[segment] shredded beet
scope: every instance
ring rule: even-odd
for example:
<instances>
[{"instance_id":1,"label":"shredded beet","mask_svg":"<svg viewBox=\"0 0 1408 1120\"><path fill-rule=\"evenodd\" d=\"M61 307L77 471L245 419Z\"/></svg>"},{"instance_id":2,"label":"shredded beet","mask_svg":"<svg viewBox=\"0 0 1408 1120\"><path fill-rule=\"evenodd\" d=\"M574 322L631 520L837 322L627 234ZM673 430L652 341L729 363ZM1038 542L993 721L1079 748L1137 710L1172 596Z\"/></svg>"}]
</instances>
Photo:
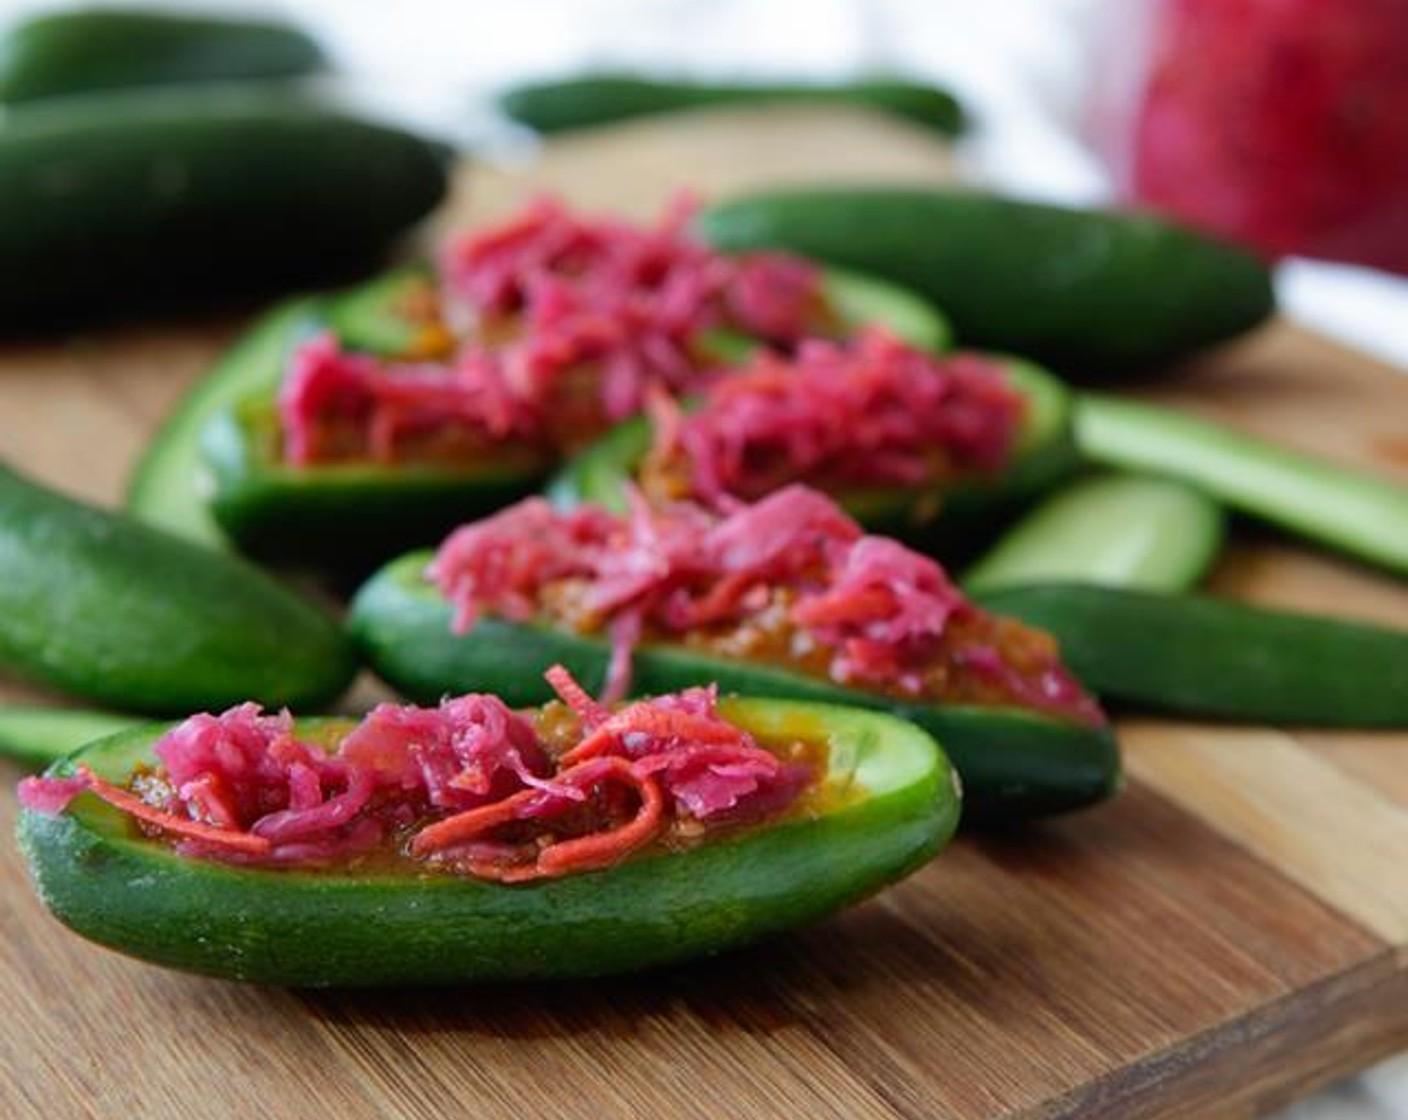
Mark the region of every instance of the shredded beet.
<instances>
[{"instance_id":1,"label":"shredded beet","mask_svg":"<svg viewBox=\"0 0 1408 1120\"><path fill-rule=\"evenodd\" d=\"M330 336L314 340L298 350L281 393L280 414L286 460L300 466L346 459L468 458L492 444L571 448L609 425L640 411L653 388L692 393L718 376L702 347L707 331L723 327L782 345L796 344L824 320L820 272L806 261L777 254L724 257L686 234L690 206L678 205L653 230L607 219L585 220L544 199L499 227L457 239L444 252L441 267L444 310L465 325L458 356L446 365L386 363L366 355L341 353Z\"/></svg>"},{"instance_id":2,"label":"shredded beet","mask_svg":"<svg viewBox=\"0 0 1408 1120\"><path fill-rule=\"evenodd\" d=\"M614 713L596 705L562 666L545 674L585 736L570 748L548 742L534 723L493 696L472 694L449 699L436 708L380 704L331 750L297 739L288 714L267 715L253 704L191 717L161 737L153 749L161 765L119 786L80 766L72 778L28 778L19 785L22 804L32 811L58 815L80 793L90 792L130 816L148 833L167 837L181 855L241 864L288 866L344 860L403 842L408 856L479 878L513 883L608 867L673 830L697 840L697 830L757 823L785 813L818 776L813 766L783 760L719 714L713 689L697 689L634 703Z\"/></svg>"},{"instance_id":3,"label":"shredded beet","mask_svg":"<svg viewBox=\"0 0 1408 1120\"><path fill-rule=\"evenodd\" d=\"M624 517L589 505L561 513L535 498L455 533L444 543L428 573L454 606L461 630L485 612L516 620L538 619L586 632L605 631L614 647L605 695L618 698L629 690L630 652L641 639L673 636L726 654L793 664L831 679L908 697L1027 706L1097 723L1103 716L1061 664L1054 642L1039 632L988 615L966 600L936 562L889 539L867 536L827 496L802 486L789 486L750 506L735 502L720 513L687 502L650 507L637 497ZM578 749L585 750L612 726L609 719ZM978 650L987 649L1005 669L999 674Z\"/></svg>"},{"instance_id":4,"label":"shredded beet","mask_svg":"<svg viewBox=\"0 0 1408 1120\"><path fill-rule=\"evenodd\" d=\"M454 365L386 363L368 355L342 351L334 335L325 334L308 341L295 352L289 372L281 388L278 401L286 460L296 465L342 460L372 459L385 464L413 457L454 457L512 439L531 447L542 441L541 426L535 412L511 391L499 362L486 352L467 351Z\"/></svg>"},{"instance_id":5,"label":"shredded beet","mask_svg":"<svg viewBox=\"0 0 1408 1120\"><path fill-rule=\"evenodd\" d=\"M647 489L669 497L694 497L716 504L724 495L752 500L791 482L804 481L824 489L876 487L933 488L955 476L998 471L1011 459L1022 416L1024 399L1009 386L1001 366L973 354L936 357L906 345L880 329L870 329L850 343L806 342L792 358L762 352L747 368L710 386L700 408L686 416L672 415L673 401L652 399L658 435L647 466Z\"/></svg>"}]
</instances>

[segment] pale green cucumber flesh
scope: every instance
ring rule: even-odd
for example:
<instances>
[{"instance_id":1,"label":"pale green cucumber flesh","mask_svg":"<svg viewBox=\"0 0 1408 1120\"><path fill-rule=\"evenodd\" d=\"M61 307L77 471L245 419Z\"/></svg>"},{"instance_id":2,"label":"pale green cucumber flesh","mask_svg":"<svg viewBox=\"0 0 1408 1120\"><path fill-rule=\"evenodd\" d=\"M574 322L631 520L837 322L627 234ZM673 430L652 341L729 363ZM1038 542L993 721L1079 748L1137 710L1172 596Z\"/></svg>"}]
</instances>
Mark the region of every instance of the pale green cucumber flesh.
<instances>
[{"instance_id":1,"label":"pale green cucumber flesh","mask_svg":"<svg viewBox=\"0 0 1408 1120\"><path fill-rule=\"evenodd\" d=\"M1400 574L1408 574L1408 485L1339 465L1173 410L1107 396L1090 395L1079 398L1076 409L1076 439L1082 455L1098 465L1161 474L1187 483L1241 513Z\"/></svg>"},{"instance_id":2,"label":"pale green cucumber flesh","mask_svg":"<svg viewBox=\"0 0 1408 1120\"><path fill-rule=\"evenodd\" d=\"M1071 582L1159 591L1184 591L1197 583L1215 560L1224 538L1224 514L1215 502L1183 484L1154 477L1131 475L1102 475L1079 480L1054 493L1014 525L964 574L963 585L971 593L1035 583Z\"/></svg>"}]
</instances>

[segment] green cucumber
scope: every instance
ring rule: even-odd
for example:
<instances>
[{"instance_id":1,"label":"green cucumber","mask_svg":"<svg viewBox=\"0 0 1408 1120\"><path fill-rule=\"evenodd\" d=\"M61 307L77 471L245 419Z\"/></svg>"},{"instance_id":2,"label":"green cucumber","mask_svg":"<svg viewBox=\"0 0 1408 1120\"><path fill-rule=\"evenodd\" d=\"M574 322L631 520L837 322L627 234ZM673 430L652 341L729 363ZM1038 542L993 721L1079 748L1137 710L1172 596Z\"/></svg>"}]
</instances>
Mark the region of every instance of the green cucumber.
<instances>
[{"instance_id":1,"label":"green cucumber","mask_svg":"<svg viewBox=\"0 0 1408 1120\"><path fill-rule=\"evenodd\" d=\"M1084 726L1017 709L984 708L913 703L842 686L784 668L710 656L684 646L660 644L638 648L634 660L634 688L642 694L668 692L690 685L713 682L725 693L780 696L886 710L918 724L939 740L963 779L966 815L979 818L1020 818L1072 810L1109 797L1120 785L1119 749L1109 728ZM535 704L549 697L541 672L554 663L564 664L590 692L601 689L610 652L602 639L483 618L468 636L451 632L451 607L423 574L432 554L419 553L400 558L374 576L354 597L349 627L374 671L406 695L426 701L467 689L500 693L509 704Z\"/></svg>"},{"instance_id":2,"label":"green cucumber","mask_svg":"<svg viewBox=\"0 0 1408 1120\"><path fill-rule=\"evenodd\" d=\"M1064 661L1103 697L1184 715L1246 721L1352 728L1408 728L1408 632L1303 614L1270 610L1213 598L1072 585L1050 585L998 591L977 595L984 607L1050 631L1060 641Z\"/></svg>"},{"instance_id":3,"label":"green cucumber","mask_svg":"<svg viewBox=\"0 0 1408 1120\"><path fill-rule=\"evenodd\" d=\"M140 725L141 720L99 711L16 705L0 705L0 755L19 762L33 769L42 769L85 745Z\"/></svg>"},{"instance_id":4,"label":"green cucumber","mask_svg":"<svg viewBox=\"0 0 1408 1120\"><path fill-rule=\"evenodd\" d=\"M1128 475L1107 475L1079 480L1052 495L1018 522L966 573L962 583L971 594L1034 583L1077 582L1169 592L1188 590L1202 578L1218 555L1224 537L1225 517L1221 508L1200 493L1181 484L1157 478Z\"/></svg>"},{"instance_id":5,"label":"green cucumber","mask_svg":"<svg viewBox=\"0 0 1408 1120\"><path fill-rule=\"evenodd\" d=\"M0 314L0 329L25 329L59 320L67 327L80 318L298 284L364 266L384 253L394 239L438 203L448 187L446 154L437 144L395 129L370 123L272 91L200 89L116 94L58 102L15 114L0 132Z\"/></svg>"},{"instance_id":6,"label":"green cucumber","mask_svg":"<svg viewBox=\"0 0 1408 1120\"><path fill-rule=\"evenodd\" d=\"M507 445L490 460L463 464L400 464L393 466L359 461L302 468L283 462L277 415L268 394L260 393L219 411L207 421L200 440L204 461L213 481L209 509L222 530L247 554L269 561L306 563L327 569L361 573L406 549L434 544L463 521L485 516L537 490L547 477L552 464L530 450Z\"/></svg>"},{"instance_id":7,"label":"green cucumber","mask_svg":"<svg viewBox=\"0 0 1408 1120\"><path fill-rule=\"evenodd\" d=\"M1408 486L1354 470L1173 410L1100 395L1088 395L1077 401L1076 436L1080 451L1088 460L1103 465L1160 474L1185 482L1239 512L1400 574L1408 574Z\"/></svg>"},{"instance_id":8,"label":"green cucumber","mask_svg":"<svg viewBox=\"0 0 1408 1120\"><path fill-rule=\"evenodd\" d=\"M1028 362L1002 358L1010 382L1026 397L1027 407L1012 463L999 476L965 482L940 493L899 490L869 490L836 495L838 501L853 516L874 531L945 548L986 533L1009 512L1069 474L1076 464L1071 429L1070 394L1056 378ZM639 417L617 427L573 458L549 484L548 493L556 504L566 507L590 501L621 513L626 510L626 493L654 439L648 419Z\"/></svg>"},{"instance_id":9,"label":"green cucumber","mask_svg":"<svg viewBox=\"0 0 1408 1120\"><path fill-rule=\"evenodd\" d=\"M675 78L655 78L626 74L598 73L562 80L521 85L501 93L498 106L508 117L539 132L551 134L662 113L736 105L787 103L853 106L878 110L908 119L949 136L960 135L968 124L962 106L951 93L934 85L883 77L832 84L771 83L717 83Z\"/></svg>"},{"instance_id":10,"label":"green cucumber","mask_svg":"<svg viewBox=\"0 0 1408 1120\"><path fill-rule=\"evenodd\" d=\"M267 314L248 330L187 393L148 445L129 480L124 507L134 518L210 547L224 548L228 541L209 510L209 493L214 488L199 448L200 433L211 416L255 387L274 391L284 373L286 357L297 341L315 331L320 323L318 300L307 297L289 301Z\"/></svg>"},{"instance_id":11,"label":"green cucumber","mask_svg":"<svg viewBox=\"0 0 1408 1120\"><path fill-rule=\"evenodd\" d=\"M708 954L824 917L919 868L941 849L955 828L960 808L956 780L940 749L918 728L882 714L786 701L747 699L721 703L723 716L760 735L797 734L799 729L828 741L828 780L852 794L818 815L800 815L685 850L630 859L605 870L510 886L437 873L243 869L176 855L167 844L142 837L122 814L88 794L59 816L23 813L18 835L39 895L62 922L93 941L158 964L239 980L298 986L436 984L617 973ZM104 741L53 768L51 775L66 775L80 761L108 780L125 782L138 763L151 763L152 729Z\"/></svg>"},{"instance_id":12,"label":"green cucumber","mask_svg":"<svg viewBox=\"0 0 1408 1120\"><path fill-rule=\"evenodd\" d=\"M0 42L0 104L124 87L202 83L227 80L296 78L325 69L327 61L317 43L304 31L281 21L220 18L148 9L86 8L35 15L11 27Z\"/></svg>"},{"instance_id":13,"label":"green cucumber","mask_svg":"<svg viewBox=\"0 0 1408 1120\"><path fill-rule=\"evenodd\" d=\"M251 698L272 706L312 707L331 699L346 687L357 667L356 656L343 632L321 611L246 562L54 493L0 466L0 667L53 687L125 710L163 712L219 708Z\"/></svg>"},{"instance_id":14,"label":"green cucumber","mask_svg":"<svg viewBox=\"0 0 1408 1120\"><path fill-rule=\"evenodd\" d=\"M1166 363L1246 331L1267 319L1274 305L1269 270L1251 254L1151 216L1076 210L958 191L903 187L785 189L726 201L703 212L698 225L707 240L725 250L782 249L901 283L945 309L961 344L1022 354L1075 378L1107 375Z\"/></svg>"}]
</instances>

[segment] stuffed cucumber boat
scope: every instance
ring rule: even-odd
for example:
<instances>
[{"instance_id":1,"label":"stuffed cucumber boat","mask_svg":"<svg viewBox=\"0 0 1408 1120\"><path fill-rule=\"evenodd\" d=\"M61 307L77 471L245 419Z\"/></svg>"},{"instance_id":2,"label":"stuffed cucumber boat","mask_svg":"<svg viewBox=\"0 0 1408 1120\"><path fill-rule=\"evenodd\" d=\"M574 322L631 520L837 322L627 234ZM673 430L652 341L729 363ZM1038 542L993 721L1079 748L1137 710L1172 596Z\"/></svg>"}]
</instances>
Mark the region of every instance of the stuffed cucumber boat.
<instances>
[{"instance_id":1,"label":"stuffed cucumber boat","mask_svg":"<svg viewBox=\"0 0 1408 1120\"><path fill-rule=\"evenodd\" d=\"M847 342L808 342L792 357L762 352L740 371L708 387L683 409L666 399L654 401L648 415L628 421L573 458L551 483L550 494L563 506L588 501L621 511L633 485L653 501L686 499L711 503L756 499L791 483L804 483L829 493L867 528L890 535L953 546L989 530L1023 501L1055 484L1075 467L1069 394L1056 378L1026 361L969 354L932 355L907 345L882 329L870 328Z\"/></svg>"},{"instance_id":2,"label":"stuffed cucumber boat","mask_svg":"<svg viewBox=\"0 0 1408 1120\"><path fill-rule=\"evenodd\" d=\"M535 498L459 530L436 552L413 553L387 566L363 587L352 604L351 627L369 662L382 677L413 698L428 700L463 688L486 688L526 705L545 698L539 675L548 664L563 663L590 688L612 697L715 681L722 690L836 702L896 712L936 735L963 778L969 810L979 816L1022 817L1073 809L1108 797L1120 784L1119 754L1111 731L1097 704L1062 666L1055 643L1046 635L968 604L934 561L886 538L868 536L828 498L803 487L791 487L725 515L686 502L664 507L637 506L627 516L589 505L562 512Z\"/></svg>"},{"instance_id":3,"label":"stuffed cucumber boat","mask_svg":"<svg viewBox=\"0 0 1408 1120\"><path fill-rule=\"evenodd\" d=\"M247 551L272 558L355 564L432 542L467 516L491 511L538 488L569 452L642 409L651 394L691 393L727 374L728 366L761 348L788 348L807 337L847 336L866 323L879 322L925 351L943 347L948 334L941 318L920 300L879 281L818 269L797 258L768 254L725 258L687 237L678 217L653 230L573 216L554 204L542 202L505 224L449 243L436 269L398 273L342 298L328 313L330 331L295 348L274 386L262 379L208 418L203 451L214 482L211 510L225 531Z\"/></svg>"},{"instance_id":4,"label":"stuffed cucumber boat","mask_svg":"<svg viewBox=\"0 0 1408 1120\"><path fill-rule=\"evenodd\" d=\"M303 986L437 983L604 974L642 968L716 951L823 917L920 867L942 847L958 822L958 784L940 749L922 730L888 715L788 700L716 699L712 690L698 688L610 710L592 703L563 669L548 674L562 701L518 713L492 695L458 696L430 709L383 704L363 720L294 720L245 705L162 729L140 729L101 741L21 785L20 841L40 896L59 919L89 939L155 963L240 980Z\"/></svg>"}]
</instances>

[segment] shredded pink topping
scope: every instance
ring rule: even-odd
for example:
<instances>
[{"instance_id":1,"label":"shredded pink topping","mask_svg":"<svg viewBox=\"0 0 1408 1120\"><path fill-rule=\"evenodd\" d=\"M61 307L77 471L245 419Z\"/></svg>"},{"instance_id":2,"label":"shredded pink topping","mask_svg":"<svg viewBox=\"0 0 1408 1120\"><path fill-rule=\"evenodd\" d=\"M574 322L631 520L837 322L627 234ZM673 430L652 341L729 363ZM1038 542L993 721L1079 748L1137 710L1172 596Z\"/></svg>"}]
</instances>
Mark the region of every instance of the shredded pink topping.
<instances>
[{"instance_id":1,"label":"shredded pink topping","mask_svg":"<svg viewBox=\"0 0 1408 1120\"><path fill-rule=\"evenodd\" d=\"M936 562L889 539L868 536L825 495L795 484L754 503L715 513L688 502L652 507L637 500L629 515L619 516L589 505L560 513L540 499L529 499L490 518L458 529L441 547L427 574L455 606L457 628L463 633L484 612L519 621L539 617L585 630L605 630L616 648L605 694L617 698L628 691L631 649L647 634L688 634L701 628L746 627L785 611L786 623L806 637L806 648L830 651L824 670L834 679L919 696L941 655L954 665L963 653L951 647L976 631L983 637L1001 624L968 602ZM1056 659L1054 649L1011 671L1020 688L972 662L986 683L1002 687L1006 699L1097 721L1102 716ZM1035 672L1047 682L1034 688L1026 678Z\"/></svg>"},{"instance_id":2,"label":"shredded pink topping","mask_svg":"<svg viewBox=\"0 0 1408 1120\"><path fill-rule=\"evenodd\" d=\"M906 345L880 329L868 330L851 343L805 342L793 358L763 353L746 369L711 386L700 409L686 416L670 416L674 403L652 401L657 418L656 461L668 465L676 456L684 461L691 494L714 503L726 495L753 499L792 481L805 481L824 487L923 487L958 473L998 471L1011 457L1021 421L1023 398L1009 386L1001 366L972 354L939 358Z\"/></svg>"},{"instance_id":3,"label":"shredded pink topping","mask_svg":"<svg viewBox=\"0 0 1408 1120\"><path fill-rule=\"evenodd\" d=\"M344 859L364 854L417 826L408 851L482 877L512 882L607 866L658 837L668 825L688 819L711 827L757 822L785 811L816 776L809 766L784 762L718 713L712 688L636 702L614 713L597 707L565 669L557 665L546 675L565 703L580 715L585 739L556 758L530 721L493 696L472 694L447 700L436 709L380 704L330 752L296 738L288 713L264 714L255 703L191 717L157 741L158 770L133 777L130 788L114 785L81 767L73 778L25 778L19 789L25 808L57 815L80 793L91 792L174 842L183 854L240 863L287 864ZM549 833L522 834L523 821L544 826L585 811L594 825L567 839ZM521 828L517 835L493 835L510 824Z\"/></svg>"},{"instance_id":4,"label":"shredded pink topping","mask_svg":"<svg viewBox=\"0 0 1408 1120\"><path fill-rule=\"evenodd\" d=\"M820 272L800 259L768 254L726 258L686 234L690 206L678 205L652 230L608 219L589 220L574 216L553 200L541 200L501 226L451 241L441 258L445 311L470 324L462 351L451 365L383 363L367 356L340 354L331 339L315 340L299 350L280 398L287 461L300 465L362 455L391 460L406 440L448 428L488 441L531 440L581 441L602 427L639 412L654 385L676 393L695 391L717 376L699 346L705 331L722 327L790 346L814 327L821 305ZM491 349L486 342L499 334L503 343Z\"/></svg>"},{"instance_id":5,"label":"shredded pink topping","mask_svg":"<svg viewBox=\"0 0 1408 1120\"><path fill-rule=\"evenodd\" d=\"M498 363L487 353L468 351L453 365L385 363L368 355L344 352L330 332L308 341L295 352L289 373L281 388L278 403L287 461L299 465L348 458L395 462L409 442L431 435L456 437L471 445L486 445L512 438L531 443L541 438L537 415L512 392Z\"/></svg>"}]
</instances>

